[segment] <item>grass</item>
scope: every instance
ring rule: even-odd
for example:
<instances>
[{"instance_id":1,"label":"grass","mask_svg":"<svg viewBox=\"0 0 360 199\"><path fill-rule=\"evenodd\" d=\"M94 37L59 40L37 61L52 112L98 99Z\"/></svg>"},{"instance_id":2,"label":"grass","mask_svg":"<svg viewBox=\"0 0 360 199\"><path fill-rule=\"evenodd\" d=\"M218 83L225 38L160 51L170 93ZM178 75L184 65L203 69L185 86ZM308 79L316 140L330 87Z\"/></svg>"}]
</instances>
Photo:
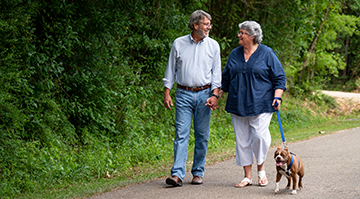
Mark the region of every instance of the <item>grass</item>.
<instances>
[{"instance_id":1,"label":"grass","mask_svg":"<svg viewBox=\"0 0 360 199\"><path fill-rule=\"evenodd\" d=\"M305 99L301 100L286 96L280 113L285 136L287 143L296 142L327 134L331 134L340 130L354 128L360 126L360 118L357 110L348 113L343 115L344 111L339 109L341 106L334 101L323 96L317 96L312 99ZM120 175L107 178L103 177L94 179L89 183L76 183L69 185L56 188L56 184L51 190L45 188L40 192L35 192L18 198L80 198L89 197L101 193L140 183L147 182L164 177L169 176L173 160L172 155L166 155L158 161L146 162L140 163L136 166L125 171ZM212 116L209 145L206 166L235 157L235 139L233 133L230 116L224 109L225 99L220 104L220 108L213 112ZM275 112L270 125L272 141L271 146L277 146L282 144L282 140ZM193 145L194 139L191 132L187 169L190 170L191 164L193 157ZM170 153L166 154L172 154L172 148Z\"/></svg>"},{"instance_id":2,"label":"grass","mask_svg":"<svg viewBox=\"0 0 360 199\"><path fill-rule=\"evenodd\" d=\"M117 189L131 185L150 181L168 176L170 171L172 158L152 165L147 165L145 164L133 169L133 171L129 172L126 177L120 177L108 179L98 179L88 184L79 184L66 188L45 194L33 195L32 198L80 198L87 197ZM312 126L304 126L298 129L294 129L290 132L284 132L287 143L296 142L313 138L313 137L322 136L326 134L330 134L341 130L354 128L360 126L360 118L354 116L349 118L355 120L346 120L343 118L336 118L320 122L316 125ZM232 142L222 146L224 147L209 148L207 159L207 166L235 157L235 138ZM282 145L282 142L280 132L276 131L271 131L272 139L272 146ZM193 156L191 152L189 154L188 160L192 160ZM190 169L190 164L189 162L188 169ZM320 134L319 131L325 132Z\"/></svg>"}]
</instances>

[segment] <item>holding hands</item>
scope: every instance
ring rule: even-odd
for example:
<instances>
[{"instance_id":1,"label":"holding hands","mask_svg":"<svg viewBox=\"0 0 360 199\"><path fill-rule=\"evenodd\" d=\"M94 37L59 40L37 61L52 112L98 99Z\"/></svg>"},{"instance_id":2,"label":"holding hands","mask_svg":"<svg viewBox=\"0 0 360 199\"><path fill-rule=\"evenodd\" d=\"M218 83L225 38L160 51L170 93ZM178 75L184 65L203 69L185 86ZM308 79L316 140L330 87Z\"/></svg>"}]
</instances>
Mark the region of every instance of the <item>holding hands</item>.
<instances>
[{"instance_id":1,"label":"holding hands","mask_svg":"<svg viewBox=\"0 0 360 199\"><path fill-rule=\"evenodd\" d=\"M217 109L218 107L218 99L217 97L213 95L214 96L212 96L209 98L207 100L205 105L209 107L212 111Z\"/></svg>"},{"instance_id":2,"label":"holding hands","mask_svg":"<svg viewBox=\"0 0 360 199\"><path fill-rule=\"evenodd\" d=\"M219 98L223 95L224 91L217 88L218 89L214 89L214 91L211 97L207 99L206 103L205 105L209 107L212 111L217 109L218 107L218 102Z\"/></svg>"}]
</instances>

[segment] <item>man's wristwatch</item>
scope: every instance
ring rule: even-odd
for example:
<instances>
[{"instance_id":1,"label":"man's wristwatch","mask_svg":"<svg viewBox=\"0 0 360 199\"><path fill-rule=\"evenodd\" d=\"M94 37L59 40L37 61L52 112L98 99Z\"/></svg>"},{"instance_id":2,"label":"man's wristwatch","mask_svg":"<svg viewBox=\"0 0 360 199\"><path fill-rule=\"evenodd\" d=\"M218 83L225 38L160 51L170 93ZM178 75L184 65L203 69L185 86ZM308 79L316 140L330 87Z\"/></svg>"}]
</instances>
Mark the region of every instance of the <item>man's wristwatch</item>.
<instances>
[{"instance_id":1,"label":"man's wristwatch","mask_svg":"<svg viewBox=\"0 0 360 199\"><path fill-rule=\"evenodd\" d=\"M218 99L219 99L219 95L212 94L212 96L214 96Z\"/></svg>"}]
</instances>

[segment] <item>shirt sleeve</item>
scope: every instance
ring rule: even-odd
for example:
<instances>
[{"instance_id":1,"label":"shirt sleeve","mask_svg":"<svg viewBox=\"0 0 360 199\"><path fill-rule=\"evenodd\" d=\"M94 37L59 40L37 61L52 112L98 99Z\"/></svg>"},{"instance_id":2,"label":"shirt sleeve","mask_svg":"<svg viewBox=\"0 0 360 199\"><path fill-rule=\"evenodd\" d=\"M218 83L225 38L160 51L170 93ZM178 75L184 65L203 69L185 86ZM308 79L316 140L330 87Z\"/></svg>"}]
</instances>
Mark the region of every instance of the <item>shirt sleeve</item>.
<instances>
[{"instance_id":1,"label":"shirt sleeve","mask_svg":"<svg viewBox=\"0 0 360 199\"><path fill-rule=\"evenodd\" d=\"M268 63L271 67L271 77L273 84L273 86L274 90L279 89L286 90L286 76L283 68L274 51L272 50L271 49L269 63Z\"/></svg>"},{"instance_id":2,"label":"shirt sleeve","mask_svg":"<svg viewBox=\"0 0 360 199\"><path fill-rule=\"evenodd\" d=\"M232 53L231 53L228 58L228 60L224 70L222 73L222 88L221 88L224 92L228 92L229 91L230 79L230 71L228 66L229 62L230 59L231 61L232 55L231 57Z\"/></svg>"},{"instance_id":3,"label":"shirt sleeve","mask_svg":"<svg viewBox=\"0 0 360 199\"><path fill-rule=\"evenodd\" d=\"M212 75L211 90L213 90L217 88L221 87L221 65L220 48L218 44L217 43L217 47L215 55L213 59Z\"/></svg>"},{"instance_id":4,"label":"shirt sleeve","mask_svg":"<svg viewBox=\"0 0 360 199\"><path fill-rule=\"evenodd\" d=\"M173 86L175 79L176 61L176 53L177 55L176 47L176 43L174 42L171 49L167 65L165 72L164 78L162 79L163 85L171 90Z\"/></svg>"}]
</instances>

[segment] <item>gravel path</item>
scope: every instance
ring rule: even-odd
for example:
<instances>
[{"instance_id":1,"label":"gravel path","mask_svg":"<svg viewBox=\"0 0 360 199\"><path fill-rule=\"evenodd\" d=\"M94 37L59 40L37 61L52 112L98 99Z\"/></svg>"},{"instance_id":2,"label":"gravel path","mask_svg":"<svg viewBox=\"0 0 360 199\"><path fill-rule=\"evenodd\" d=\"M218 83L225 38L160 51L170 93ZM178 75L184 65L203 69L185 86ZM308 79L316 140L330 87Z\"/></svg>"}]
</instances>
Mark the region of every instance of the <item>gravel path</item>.
<instances>
[{"instance_id":1,"label":"gravel path","mask_svg":"<svg viewBox=\"0 0 360 199\"><path fill-rule=\"evenodd\" d=\"M273 154L275 147L270 148L265 164L265 168L269 182L268 186L260 188L257 184L256 166L253 164L253 169L254 185L244 188L235 188L234 185L240 181L244 175L242 168L236 165L234 158L226 161L215 164L206 168L203 185L190 185L192 175L188 172L184 180L183 186L175 188L170 187L165 184L165 178L146 183L130 186L106 193L91 197L91 199L148 198L164 199L171 198L198 198L202 199L223 198L250 198L254 199L269 198L360 198L360 171L357 167L360 163L360 158L356 157L360 152L359 139L360 141L360 127L321 136L304 141L288 144L289 150L299 155L302 159L305 167L304 188L298 191L296 196L291 196L291 190L284 190L287 181L283 176L280 182L280 193L274 194L276 172ZM321 91L325 94L335 98L339 102L346 105L352 104L352 106L360 104L360 94L356 93L352 93L329 91Z\"/></svg>"},{"instance_id":2,"label":"gravel path","mask_svg":"<svg viewBox=\"0 0 360 199\"><path fill-rule=\"evenodd\" d=\"M191 185L191 174L187 173L182 187L173 188L169 187L165 184L165 179L160 179L147 183L127 187L117 190L92 197L92 199L117 199L122 198L126 199L139 198L163 199L172 198L197 198L201 199L224 198L250 198L254 199L271 198L328 198L360 198L360 171L357 167L360 163L360 158L356 157L360 152L360 148L358 143L360 139L360 128L355 128L321 136L308 140L300 142L288 144L290 151L294 152L302 158L305 169L305 175L303 179L304 188L298 191L296 196L291 195L291 190L284 189L287 181L284 176L280 182L280 193L274 194L276 172L273 154L275 147L270 148L265 164L265 168L269 182L266 187L259 187L255 179L253 186L249 186L244 188L235 188L234 185L240 181L243 175L242 167L236 166L235 159L231 159L226 161L215 164L206 168L203 185ZM256 179L256 166L253 166L253 175Z\"/></svg>"}]
</instances>

